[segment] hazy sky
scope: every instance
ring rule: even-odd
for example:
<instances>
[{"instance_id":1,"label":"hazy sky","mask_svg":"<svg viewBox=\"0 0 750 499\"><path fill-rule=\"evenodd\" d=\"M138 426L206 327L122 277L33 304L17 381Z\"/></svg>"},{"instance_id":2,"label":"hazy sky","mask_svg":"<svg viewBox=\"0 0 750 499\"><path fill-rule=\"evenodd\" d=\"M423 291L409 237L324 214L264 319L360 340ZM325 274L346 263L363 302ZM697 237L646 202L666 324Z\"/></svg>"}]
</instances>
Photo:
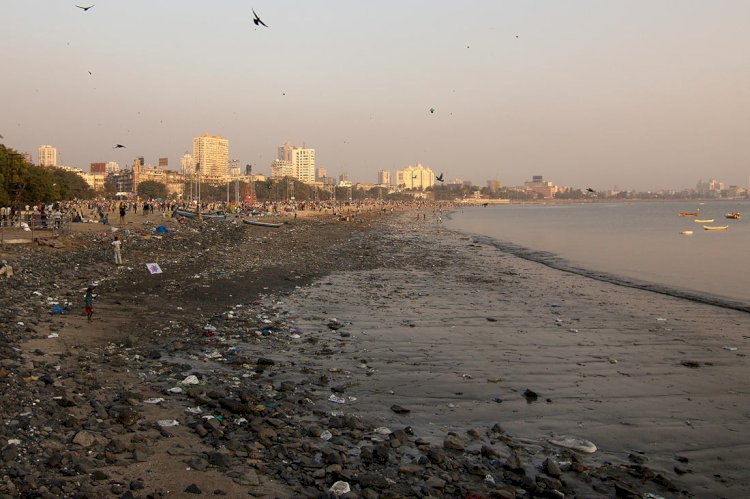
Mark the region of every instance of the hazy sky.
<instances>
[{"instance_id":1,"label":"hazy sky","mask_svg":"<svg viewBox=\"0 0 750 499\"><path fill-rule=\"evenodd\" d=\"M537 173L560 185L600 188L644 189L693 187L701 177L744 186L750 173L750 0L546 1L295 1L91 0L96 6L85 13L70 0L2 0L3 67L0 71L0 131L6 145L36 155L41 143L57 147L59 163L87 168L90 162L115 160L124 166L140 155L152 164L165 155L176 170L183 152L192 149L192 138L205 132L230 139L230 157L268 174L278 146L287 140L316 149L317 163L333 175L348 171L353 180L375 182L378 169L395 170L418 161L450 179L463 178L482 184L491 177L516 186ZM252 7L270 28L254 28ZM118 142L128 149L111 149Z\"/></svg>"}]
</instances>

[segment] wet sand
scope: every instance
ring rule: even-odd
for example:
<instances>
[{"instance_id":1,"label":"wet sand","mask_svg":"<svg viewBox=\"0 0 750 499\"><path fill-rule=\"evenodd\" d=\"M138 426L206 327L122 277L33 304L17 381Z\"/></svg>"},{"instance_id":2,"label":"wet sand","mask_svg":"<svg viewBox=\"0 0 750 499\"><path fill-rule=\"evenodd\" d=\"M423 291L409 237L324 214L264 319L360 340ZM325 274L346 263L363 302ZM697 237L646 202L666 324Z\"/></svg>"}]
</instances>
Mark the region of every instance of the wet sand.
<instances>
[{"instance_id":1,"label":"wet sand","mask_svg":"<svg viewBox=\"0 0 750 499\"><path fill-rule=\"evenodd\" d=\"M688 493L704 497L744 497L750 494L750 481L745 464L750 456L747 379L750 374L746 353L750 344L750 314L598 281L509 255L465 236L427 223L405 226L397 237L406 241L405 250L421 253L421 264L400 266L403 254L390 255L395 268L334 274L295 294L286 305L301 316L300 328L322 330L320 317L335 317L347 324L354 339L329 364L354 372L359 385L347 392L358 398L346 410L379 418L387 426L407 424L437 438L449 430L500 424L512 435L540 444L551 435L572 435L593 441L600 449L591 459L599 462L626 463L630 454L639 455ZM409 408L412 413L401 417L388 409L394 403ZM528 403L522 392L528 388L539 394L539 400ZM370 369L370 376L355 374Z\"/></svg>"}]
</instances>

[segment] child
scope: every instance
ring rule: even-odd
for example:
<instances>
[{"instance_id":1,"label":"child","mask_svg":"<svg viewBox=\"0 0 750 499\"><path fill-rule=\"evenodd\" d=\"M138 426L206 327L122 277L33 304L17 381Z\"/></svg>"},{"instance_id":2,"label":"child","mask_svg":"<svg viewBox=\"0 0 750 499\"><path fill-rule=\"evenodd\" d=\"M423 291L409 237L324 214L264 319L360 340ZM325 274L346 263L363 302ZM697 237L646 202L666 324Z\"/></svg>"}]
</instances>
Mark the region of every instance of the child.
<instances>
[{"instance_id":1,"label":"child","mask_svg":"<svg viewBox=\"0 0 750 499\"><path fill-rule=\"evenodd\" d=\"M93 291L93 287L88 287L84 298L85 306L85 311L87 315L87 320L91 321L93 313L93 302L94 298Z\"/></svg>"}]
</instances>

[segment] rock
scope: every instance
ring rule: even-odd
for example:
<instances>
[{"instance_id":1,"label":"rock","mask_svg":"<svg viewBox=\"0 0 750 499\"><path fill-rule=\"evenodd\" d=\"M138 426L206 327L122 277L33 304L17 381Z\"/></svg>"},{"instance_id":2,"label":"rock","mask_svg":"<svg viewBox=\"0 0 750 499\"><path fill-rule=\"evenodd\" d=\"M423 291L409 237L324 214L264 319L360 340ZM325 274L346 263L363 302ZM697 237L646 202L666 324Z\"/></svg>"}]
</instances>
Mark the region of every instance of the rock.
<instances>
[{"instance_id":1,"label":"rock","mask_svg":"<svg viewBox=\"0 0 750 499\"><path fill-rule=\"evenodd\" d=\"M259 486L260 482L259 478L257 474L254 470L250 469L241 474L237 479L238 483L242 485L251 486Z\"/></svg>"},{"instance_id":2,"label":"rock","mask_svg":"<svg viewBox=\"0 0 750 499\"><path fill-rule=\"evenodd\" d=\"M109 477L107 474L102 471L97 469L92 472L91 475L92 480L99 481L108 479Z\"/></svg>"},{"instance_id":3,"label":"rock","mask_svg":"<svg viewBox=\"0 0 750 499\"><path fill-rule=\"evenodd\" d=\"M389 484L385 477L381 473L369 472L365 472L367 473L362 473L357 476L357 480L362 488L368 488L383 489L387 488Z\"/></svg>"},{"instance_id":4,"label":"rock","mask_svg":"<svg viewBox=\"0 0 750 499\"><path fill-rule=\"evenodd\" d=\"M441 490L445 488L446 482L442 479L438 477L433 476L428 478L425 483L425 487L430 488L439 489Z\"/></svg>"},{"instance_id":5,"label":"rock","mask_svg":"<svg viewBox=\"0 0 750 499\"><path fill-rule=\"evenodd\" d=\"M407 414L411 412L410 409L408 409L396 404L395 404L390 407L391 410L397 414Z\"/></svg>"},{"instance_id":6,"label":"rock","mask_svg":"<svg viewBox=\"0 0 750 499\"><path fill-rule=\"evenodd\" d=\"M184 488L184 492L198 495L202 494L202 490L194 483Z\"/></svg>"},{"instance_id":7,"label":"rock","mask_svg":"<svg viewBox=\"0 0 750 499\"><path fill-rule=\"evenodd\" d=\"M221 452L210 452L208 455L208 461L211 465L216 466L222 468L227 468L231 466L231 457L229 454Z\"/></svg>"},{"instance_id":8,"label":"rock","mask_svg":"<svg viewBox=\"0 0 750 499\"><path fill-rule=\"evenodd\" d=\"M257 359L256 364L259 366L271 366L275 365L275 361L271 359L262 357Z\"/></svg>"},{"instance_id":9,"label":"rock","mask_svg":"<svg viewBox=\"0 0 750 499\"><path fill-rule=\"evenodd\" d=\"M517 451L513 450L509 455L504 465L508 469L514 472L524 474L524 467L519 455Z\"/></svg>"},{"instance_id":10,"label":"rock","mask_svg":"<svg viewBox=\"0 0 750 499\"><path fill-rule=\"evenodd\" d=\"M587 440L568 436L559 436L548 440L551 444L561 447L570 449L578 452L590 454L596 452L597 448L593 443Z\"/></svg>"},{"instance_id":11,"label":"rock","mask_svg":"<svg viewBox=\"0 0 750 499\"><path fill-rule=\"evenodd\" d=\"M459 451L464 451L465 447L465 444L463 440L457 436L453 435L447 435L444 440L443 445L444 448L447 449Z\"/></svg>"},{"instance_id":12,"label":"rock","mask_svg":"<svg viewBox=\"0 0 750 499\"><path fill-rule=\"evenodd\" d=\"M555 478L559 478L562 474L562 472L557 461L549 457L544 460L542 467L542 470L548 475Z\"/></svg>"},{"instance_id":13,"label":"rock","mask_svg":"<svg viewBox=\"0 0 750 499\"><path fill-rule=\"evenodd\" d=\"M349 493L351 490L349 483L344 481L337 481L329 489L334 495L339 496Z\"/></svg>"},{"instance_id":14,"label":"rock","mask_svg":"<svg viewBox=\"0 0 750 499\"><path fill-rule=\"evenodd\" d=\"M77 432L72 441L74 443L81 446L88 448L96 443L96 437L90 432L86 430L82 430Z\"/></svg>"},{"instance_id":15,"label":"rock","mask_svg":"<svg viewBox=\"0 0 750 499\"><path fill-rule=\"evenodd\" d=\"M532 390L527 388L523 393L524 398L528 401L526 402L532 402L537 400L538 398L538 394Z\"/></svg>"}]
</instances>

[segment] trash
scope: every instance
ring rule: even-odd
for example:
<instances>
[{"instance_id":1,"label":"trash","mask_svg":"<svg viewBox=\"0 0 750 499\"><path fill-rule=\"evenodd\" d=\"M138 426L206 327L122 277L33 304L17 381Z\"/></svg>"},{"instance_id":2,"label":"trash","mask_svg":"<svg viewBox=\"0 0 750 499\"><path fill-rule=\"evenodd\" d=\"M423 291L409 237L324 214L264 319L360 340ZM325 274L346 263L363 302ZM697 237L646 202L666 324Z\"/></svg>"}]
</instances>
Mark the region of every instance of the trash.
<instances>
[{"instance_id":1,"label":"trash","mask_svg":"<svg viewBox=\"0 0 750 499\"><path fill-rule=\"evenodd\" d=\"M738 349L737 347L725 346L723 346L723 349L729 351L737 351Z\"/></svg>"},{"instance_id":2,"label":"trash","mask_svg":"<svg viewBox=\"0 0 750 499\"><path fill-rule=\"evenodd\" d=\"M392 433L392 432L389 428L385 427L378 427L373 430L374 433L381 435L388 435Z\"/></svg>"},{"instance_id":3,"label":"trash","mask_svg":"<svg viewBox=\"0 0 750 499\"><path fill-rule=\"evenodd\" d=\"M171 231L164 226L162 225L157 227L156 227L155 231L158 233L170 233Z\"/></svg>"},{"instance_id":4,"label":"trash","mask_svg":"<svg viewBox=\"0 0 750 499\"><path fill-rule=\"evenodd\" d=\"M189 375L180 383L183 385L196 385L200 383L199 379L194 375Z\"/></svg>"},{"instance_id":5,"label":"trash","mask_svg":"<svg viewBox=\"0 0 750 499\"><path fill-rule=\"evenodd\" d=\"M198 407L187 407L185 410L185 412L192 414L200 414L203 412L200 406L196 406Z\"/></svg>"},{"instance_id":6,"label":"trash","mask_svg":"<svg viewBox=\"0 0 750 499\"><path fill-rule=\"evenodd\" d=\"M168 388L167 392L172 393L183 393L183 389L180 387L174 387L169 389Z\"/></svg>"},{"instance_id":7,"label":"trash","mask_svg":"<svg viewBox=\"0 0 750 499\"><path fill-rule=\"evenodd\" d=\"M51 313L54 314L62 314L63 312L63 311L62 307L58 306L54 306L56 307L53 307Z\"/></svg>"},{"instance_id":8,"label":"trash","mask_svg":"<svg viewBox=\"0 0 750 499\"><path fill-rule=\"evenodd\" d=\"M53 339L51 338L58 338L59 336L59 334L57 333L52 333L47 336L47 338Z\"/></svg>"},{"instance_id":9,"label":"trash","mask_svg":"<svg viewBox=\"0 0 750 499\"><path fill-rule=\"evenodd\" d=\"M157 422L158 426L163 427L171 427L178 426L179 422L177 420L171 419L173 420L158 420Z\"/></svg>"},{"instance_id":10,"label":"trash","mask_svg":"<svg viewBox=\"0 0 750 499\"><path fill-rule=\"evenodd\" d=\"M9 439L8 441L8 445L19 445L21 444L21 440L19 439Z\"/></svg>"},{"instance_id":11,"label":"trash","mask_svg":"<svg viewBox=\"0 0 750 499\"><path fill-rule=\"evenodd\" d=\"M574 451L590 454L596 452L597 448L593 443L587 440L568 436L559 436L561 437L550 438L548 441L552 444L561 447L570 449Z\"/></svg>"},{"instance_id":12,"label":"trash","mask_svg":"<svg viewBox=\"0 0 750 499\"><path fill-rule=\"evenodd\" d=\"M494 477L490 474L486 474L485 479L485 481L494 485L496 483Z\"/></svg>"},{"instance_id":13,"label":"trash","mask_svg":"<svg viewBox=\"0 0 750 499\"><path fill-rule=\"evenodd\" d=\"M338 481L333 484L329 490L331 492L337 496L343 495L348 493L352 490L348 482L342 481Z\"/></svg>"},{"instance_id":14,"label":"trash","mask_svg":"<svg viewBox=\"0 0 750 499\"><path fill-rule=\"evenodd\" d=\"M579 331L579 330L574 328L570 328L569 331L570 332L574 333L578 333Z\"/></svg>"},{"instance_id":15,"label":"trash","mask_svg":"<svg viewBox=\"0 0 750 499\"><path fill-rule=\"evenodd\" d=\"M344 396L340 397L334 394L331 394L328 399L329 401L340 404L345 404L347 400Z\"/></svg>"},{"instance_id":16,"label":"trash","mask_svg":"<svg viewBox=\"0 0 750 499\"><path fill-rule=\"evenodd\" d=\"M150 273L151 274L159 274L163 273L158 263L146 263L146 266Z\"/></svg>"},{"instance_id":17,"label":"trash","mask_svg":"<svg viewBox=\"0 0 750 499\"><path fill-rule=\"evenodd\" d=\"M153 398L149 398L144 400L144 403L149 404L158 404L164 401L164 399L159 397L155 397Z\"/></svg>"},{"instance_id":18,"label":"trash","mask_svg":"<svg viewBox=\"0 0 750 499\"><path fill-rule=\"evenodd\" d=\"M665 321L667 320L666 318L662 318L660 317L655 320L660 321Z\"/></svg>"},{"instance_id":19,"label":"trash","mask_svg":"<svg viewBox=\"0 0 750 499\"><path fill-rule=\"evenodd\" d=\"M326 441L331 439L333 435L332 434L330 431L326 430L322 431L324 432L321 432L320 437L321 439Z\"/></svg>"}]
</instances>

